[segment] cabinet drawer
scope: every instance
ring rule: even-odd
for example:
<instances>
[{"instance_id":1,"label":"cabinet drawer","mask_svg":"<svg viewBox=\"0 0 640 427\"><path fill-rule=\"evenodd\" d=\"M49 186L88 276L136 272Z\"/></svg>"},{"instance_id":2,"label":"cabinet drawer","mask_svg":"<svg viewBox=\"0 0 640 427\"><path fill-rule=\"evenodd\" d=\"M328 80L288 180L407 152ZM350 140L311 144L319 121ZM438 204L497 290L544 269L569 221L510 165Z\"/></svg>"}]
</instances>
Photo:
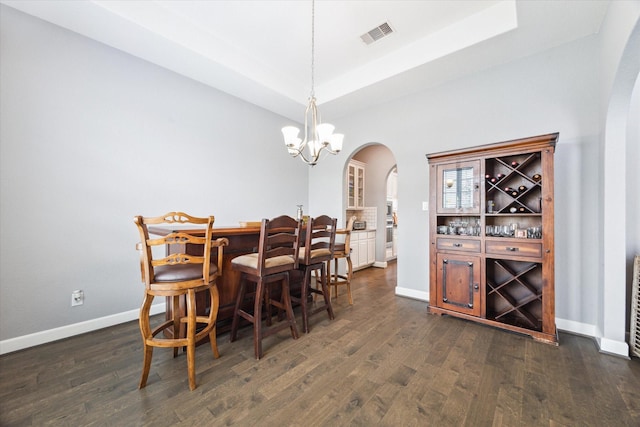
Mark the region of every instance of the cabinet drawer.
<instances>
[{"instance_id":1,"label":"cabinet drawer","mask_svg":"<svg viewBox=\"0 0 640 427\"><path fill-rule=\"evenodd\" d=\"M452 250L468 252L480 252L480 240L469 240L446 238L437 238L437 250Z\"/></svg>"},{"instance_id":2,"label":"cabinet drawer","mask_svg":"<svg viewBox=\"0 0 640 427\"><path fill-rule=\"evenodd\" d=\"M540 258L542 257L542 243L524 242L514 242L492 241L486 241L486 254L493 254L511 256L533 257Z\"/></svg>"},{"instance_id":3,"label":"cabinet drawer","mask_svg":"<svg viewBox=\"0 0 640 427\"><path fill-rule=\"evenodd\" d=\"M361 239L361 235L363 240L366 238L366 232L358 231L352 231L351 234L351 241L357 241Z\"/></svg>"}]
</instances>

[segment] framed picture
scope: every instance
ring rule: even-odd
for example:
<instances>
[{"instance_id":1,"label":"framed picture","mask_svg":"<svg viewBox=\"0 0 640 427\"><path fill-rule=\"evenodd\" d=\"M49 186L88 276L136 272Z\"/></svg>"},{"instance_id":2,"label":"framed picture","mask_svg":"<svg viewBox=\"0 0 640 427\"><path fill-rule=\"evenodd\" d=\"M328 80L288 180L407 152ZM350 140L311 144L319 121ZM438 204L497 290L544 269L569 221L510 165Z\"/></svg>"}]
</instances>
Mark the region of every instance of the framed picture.
<instances>
[{"instance_id":1,"label":"framed picture","mask_svg":"<svg viewBox=\"0 0 640 427\"><path fill-rule=\"evenodd\" d=\"M525 229L518 229L516 230L515 231L515 237L518 238L527 238L527 230Z\"/></svg>"}]
</instances>

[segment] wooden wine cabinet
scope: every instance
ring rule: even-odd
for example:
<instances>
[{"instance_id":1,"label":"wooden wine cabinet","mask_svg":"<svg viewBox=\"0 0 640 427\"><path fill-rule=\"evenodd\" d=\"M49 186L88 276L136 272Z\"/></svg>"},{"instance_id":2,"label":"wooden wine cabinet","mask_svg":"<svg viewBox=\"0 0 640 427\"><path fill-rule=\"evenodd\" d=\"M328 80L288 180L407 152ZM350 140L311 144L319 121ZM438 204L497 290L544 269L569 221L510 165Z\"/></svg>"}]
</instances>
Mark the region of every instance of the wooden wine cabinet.
<instances>
[{"instance_id":1,"label":"wooden wine cabinet","mask_svg":"<svg viewBox=\"0 0 640 427\"><path fill-rule=\"evenodd\" d=\"M554 258L554 191L553 186L554 154L558 133L427 155L430 167L430 289L429 313L446 314L529 335L537 340L558 345L555 321Z\"/></svg>"}]
</instances>

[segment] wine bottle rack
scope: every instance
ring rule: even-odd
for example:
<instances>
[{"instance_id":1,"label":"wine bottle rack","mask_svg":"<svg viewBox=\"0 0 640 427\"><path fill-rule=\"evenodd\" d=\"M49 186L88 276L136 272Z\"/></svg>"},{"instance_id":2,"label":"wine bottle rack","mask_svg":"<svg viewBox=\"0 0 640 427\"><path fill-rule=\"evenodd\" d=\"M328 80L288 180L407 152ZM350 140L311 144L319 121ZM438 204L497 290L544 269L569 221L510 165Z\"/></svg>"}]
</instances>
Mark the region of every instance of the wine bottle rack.
<instances>
[{"instance_id":1,"label":"wine bottle rack","mask_svg":"<svg viewBox=\"0 0 640 427\"><path fill-rule=\"evenodd\" d=\"M486 200L492 200L494 204L493 214L541 214L541 206L542 180L535 180L534 176L541 176L540 153L528 153L530 154L490 158L486 160L485 171L485 180ZM518 189L522 186L526 187L523 191L518 191L516 195L511 195L507 188ZM503 174L501 179L495 178Z\"/></svg>"},{"instance_id":2,"label":"wine bottle rack","mask_svg":"<svg viewBox=\"0 0 640 427\"><path fill-rule=\"evenodd\" d=\"M541 308L542 304L542 287L541 264L508 260L494 259L487 259L486 271L487 275L487 292L486 303L487 317L500 322L540 331L542 326Z\"/></svg>"}]
</instances>

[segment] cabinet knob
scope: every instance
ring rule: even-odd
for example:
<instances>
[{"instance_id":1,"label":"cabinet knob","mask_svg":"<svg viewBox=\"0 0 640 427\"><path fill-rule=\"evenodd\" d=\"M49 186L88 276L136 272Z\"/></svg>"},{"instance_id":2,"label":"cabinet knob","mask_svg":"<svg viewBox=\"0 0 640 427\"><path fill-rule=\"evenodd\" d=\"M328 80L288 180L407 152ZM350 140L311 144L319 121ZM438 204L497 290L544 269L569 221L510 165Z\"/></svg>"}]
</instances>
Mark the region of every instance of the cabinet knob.
<instances>
[{"instance_id":1,"label":"cabinet knob","mask_svg":"<svg viewBox=\"0 0 640 427\"><path fill-rule=\"evenodd\" d=\"M479 285L476 283L477 284L473 284L475 285L473 286L475 290L478 290L479 289Z\"/></svg>"}]
</instances>

